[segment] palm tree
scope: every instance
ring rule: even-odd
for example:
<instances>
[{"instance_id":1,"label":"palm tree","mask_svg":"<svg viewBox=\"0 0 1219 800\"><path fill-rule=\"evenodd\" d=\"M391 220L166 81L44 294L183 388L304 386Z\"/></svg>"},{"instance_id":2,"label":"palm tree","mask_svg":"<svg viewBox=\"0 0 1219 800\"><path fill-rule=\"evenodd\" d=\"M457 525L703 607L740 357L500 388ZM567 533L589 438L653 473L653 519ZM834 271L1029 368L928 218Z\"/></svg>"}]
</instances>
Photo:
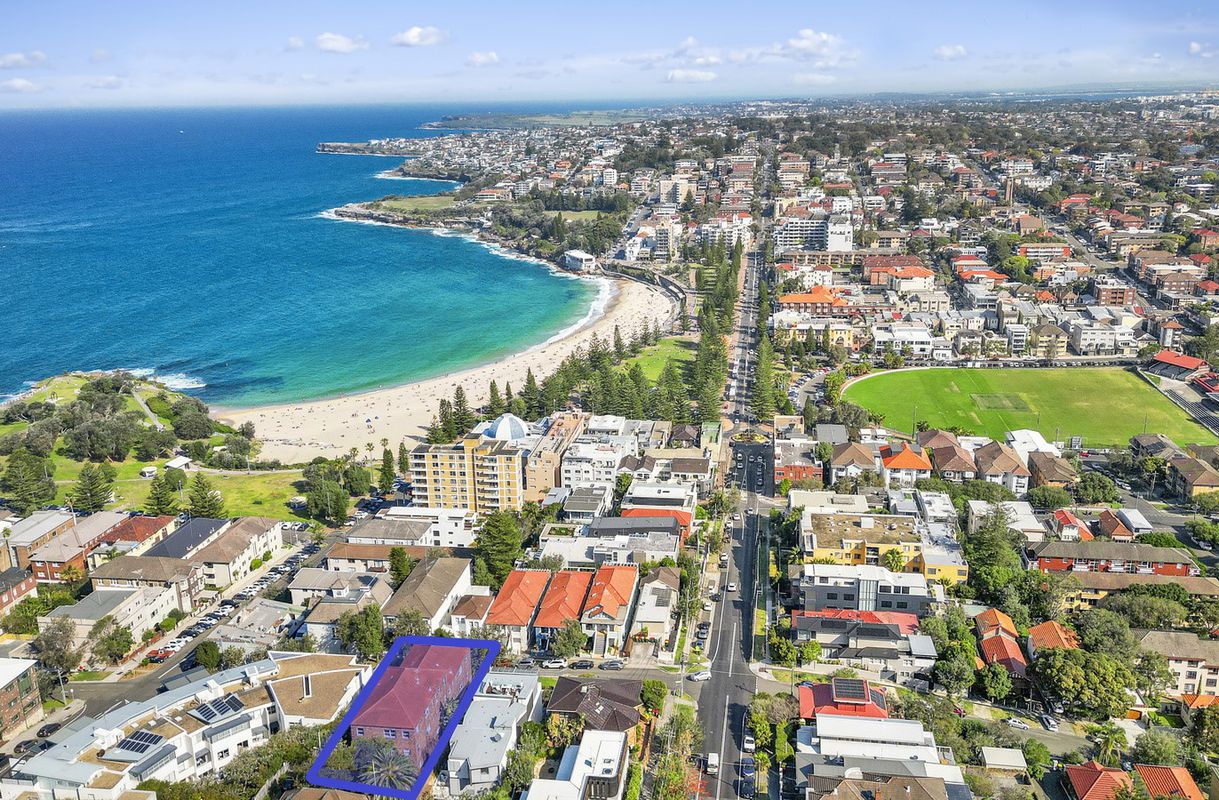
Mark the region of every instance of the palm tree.
<instances>
[{"instance_id":1,"label":"palm tree","mask_svg":"<svg viewBox=\"0 0 1219 800\"><path fill-rule=\"evenodd\" d=\"M418 770L410 759L395 749L391 748L378 748L359 768L360 780L369 785L403 790L408 789L418 777Z\"/></svg>"},{"instance_id":2,"label":"palm tree","mask_svg":"<svg viewBox=\"0 0 1219 800\"><path fill-rule=\"evenodd\" d=\"M1116 766L1123 750L1127 745L1127 737L1125 731L1111 720L1089 726L1088 735L1097 748L1097 760L1103 764L1110 766Z\"/></svg>"}]
</instances>

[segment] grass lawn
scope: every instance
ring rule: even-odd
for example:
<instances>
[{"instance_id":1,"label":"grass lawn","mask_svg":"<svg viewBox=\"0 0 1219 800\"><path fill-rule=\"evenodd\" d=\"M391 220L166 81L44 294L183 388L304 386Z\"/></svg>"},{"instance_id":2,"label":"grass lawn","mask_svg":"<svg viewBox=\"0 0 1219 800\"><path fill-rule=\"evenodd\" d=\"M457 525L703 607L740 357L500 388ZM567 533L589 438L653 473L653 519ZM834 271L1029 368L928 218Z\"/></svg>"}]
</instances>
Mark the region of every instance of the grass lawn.
<instances>
[{"instance_id":1,"label":"grass lawn","mask_svg":"<svg viewBox=\"0 0 1219 800\"><path fill-rule=\"evenodd\" d=\"M286 505L287 500L303 492L294 484L304 478L299 470L285 473L215 474L208 473L207 478L224 499L226 514L230 516L264 516L278 519L306 521L306 517L294 514ZM122 509L138 509L144 504L150 489L151 480L137 479L116 481L114 488L119 499L115 507Z\"/></svg>"},{"instance_id":2,"label":"grass lawn","mask_svg":"<svg viewBox=\"0 0 1219 800\"><path fill-rule=\"evenodd\" d=\"M550 211L546 212L549 217L553 218L561 213L565 222L582 221L595 221L598 217L606 212L593 210L569 211Z\"/></svg>"},{"instance_id":3,"label":"grass lawn","mask_svg":"<svg viewBox=\"0 0 1219 800\"><path fill-rule=\"evenodd\" d=\"M109 675L109 672L105 670L84 670L73 673L69 680L74 682L79 681L100 681Z\"/></svg>"},{"instance_id":4,"label":"grass lawn","mask_svg":"<svg viewBox=\"0 0 1219 800\"><path fill-rule=\"evenodd\" d=\"M843 395L846 400L884 415L886 424L898 430L909 430L913 416L935 427L959 426L999 440L1007 430L1026 428L1037 429L1048 438L1082 436L1086 447L1124 445L1130 436L1146 431L1164 433L1178 443L1216 443L1216 437L1131 372L1115 368L1002 369L952 369L944 368L879 374L850 385Z\"/></svg>"},{"instance_id":5,"label":"grass lawn","mask_svg":"<svg viewBox=\"0 0 1219 800\"><path fill-rule=\"evenodd\" d=\"M635 363L639 363L647 379L654 382L658 379L666 364L671 359L676 360L678 367L684 372L688 364L693 362L697 349L697 343L694 339L685 337L673 337L660 340L657 344L644 348L637 356L627 359L624 363L626 370L631 369Z\"/></svg>"},{"instance_id":6,"label":"grass lawn","mask_svg":"<svg viewBox=\"0 0 1219 800\"><path fill-rule=\"evenodd\" d=\"M390 210L407 212L446 209L452 206L456 201L454 196L450 194L441 194L437 195L422 195L390 200L379 201L380 205Z\"/></svg>"},{"instance_id":7,"label":"grass lawn","mask_svg":"<svg viewBox=\"0 0 1219 800\"><path fill-rule=\"evenodd\" d=\"M48 699L43 702L44 712L50 712L65 706L65 704L58 699Z\"/></svg>"}]
</instances>

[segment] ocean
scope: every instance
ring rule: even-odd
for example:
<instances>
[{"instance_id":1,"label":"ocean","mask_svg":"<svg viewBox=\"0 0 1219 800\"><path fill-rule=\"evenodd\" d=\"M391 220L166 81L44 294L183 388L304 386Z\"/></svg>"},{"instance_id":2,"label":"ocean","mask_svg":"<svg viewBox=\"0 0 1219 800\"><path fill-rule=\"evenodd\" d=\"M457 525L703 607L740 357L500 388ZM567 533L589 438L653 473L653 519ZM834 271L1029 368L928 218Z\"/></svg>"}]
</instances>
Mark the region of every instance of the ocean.
<instances>
[{"instance_id":1,"label":"ocean","mask_svg":"<svg viewBox=\"0 0 1219 800\"><path fill-rule=\"evenodd\" d=\"M326 219L321 212L345 203L395 194L429 194L451 187L447 182L379 179L398 159L314 153L318 141L361 141L384 136L435 136L416 126L455 110L420 107L344 107L336 108L99 110L0 113L0 397L63 371L126 368L153 375L216 404L233 407L312 399L408 382L482 364L540 343L585 318L603 293L600 287L457 236Z\"/></svg>"}]
</instances>

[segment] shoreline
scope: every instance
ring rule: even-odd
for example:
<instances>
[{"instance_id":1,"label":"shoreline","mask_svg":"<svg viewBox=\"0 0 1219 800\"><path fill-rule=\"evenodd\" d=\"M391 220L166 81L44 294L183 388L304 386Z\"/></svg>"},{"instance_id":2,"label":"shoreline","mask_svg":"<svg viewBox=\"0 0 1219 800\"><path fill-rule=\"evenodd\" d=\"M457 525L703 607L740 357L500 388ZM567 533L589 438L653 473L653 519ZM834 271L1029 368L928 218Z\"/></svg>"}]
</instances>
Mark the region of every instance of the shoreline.
<instances>
[{"instance_id":1,"label":"shoreline","mask_svg":"<svg viewBox=\"0 0 1219 800\"><path fill-rule=\"evenodd\" d=\"M615 290L602 312L594 318L584 319L538 344L490 362L409 383L324 399L242 408L213 407L213 418L236 427L247 421L254 423L257 438L262 444L260 457L291 463L303 462L320 455L336 457L372 442L377 456L380 438L388 438L395 453L398 442L422 440L442 398L450 399L457 386L461 385L472 408L486 403L490 380L495 380L502 394L509 383L516 394L523 388L528 370L540 381L574 351L585 347L594 334L603 341L610 340L616 325L625 339L645 326L669 323L674 306L670 298L659 289L623 279L606 279Z\"/></svg>"}]
</instances>

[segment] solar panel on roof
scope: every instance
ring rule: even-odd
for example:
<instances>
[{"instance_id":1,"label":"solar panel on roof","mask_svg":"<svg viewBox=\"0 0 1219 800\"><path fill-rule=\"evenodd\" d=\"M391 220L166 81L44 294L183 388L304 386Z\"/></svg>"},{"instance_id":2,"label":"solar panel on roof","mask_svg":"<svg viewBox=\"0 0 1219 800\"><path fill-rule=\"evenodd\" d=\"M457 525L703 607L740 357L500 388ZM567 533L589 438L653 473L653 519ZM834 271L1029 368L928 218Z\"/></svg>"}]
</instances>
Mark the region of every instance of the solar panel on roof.
<instances>
[{"instance_id":1,"label":"solar panel on roof","mask_svg":"<svg viewBox=\"0 0 1219 800\"><path fill-rule=\"evenodd\" d=\"M834 678L831 684L834 699L853 702L863 702L868 698L865 680L858 679L850 679Z\"/></svg>"},{"instance_id":2,"label":"solar panel on roof","mask_svg":"<svg viewBox=\"0 0 1219 800\"><path fill-rule=\"evenodd\" d=\"M224 697L202 704L189 712L194 716L204 722L209 723L242 710L244 704L234 695L225 695Z\"/></svg>"},{"instance_id":3,"label":"solar panel on roof","mask_svg":"<svg viewBox=\"0 0 1219 800\"><path fill-rule=\"evenodd\" d=\"M137 754L142 754L163 741L163 737L147 731L140 730L135 732L118 743L117 748L126 751Z\"/></svg>"}]
</instances>

